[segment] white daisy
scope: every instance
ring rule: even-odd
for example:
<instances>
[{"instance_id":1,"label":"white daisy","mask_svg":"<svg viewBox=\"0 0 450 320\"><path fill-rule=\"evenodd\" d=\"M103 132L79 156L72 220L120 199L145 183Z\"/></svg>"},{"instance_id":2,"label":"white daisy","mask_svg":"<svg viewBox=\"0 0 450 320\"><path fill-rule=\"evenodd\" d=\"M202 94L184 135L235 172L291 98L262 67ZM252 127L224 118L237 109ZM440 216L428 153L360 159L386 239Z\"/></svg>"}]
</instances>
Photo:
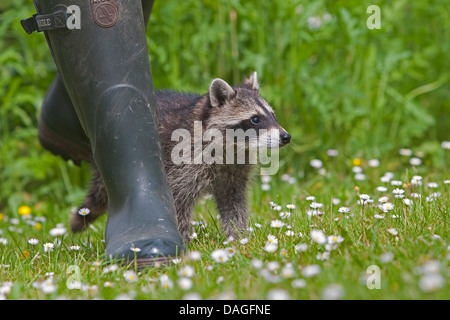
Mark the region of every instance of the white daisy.
<instances>
[{"instance_id":1,"label":"white daisy","mask_svg":"<svg viewBox=\"0 0 450 320\"><path fill-rule=\"evenodd\" d=\"M310 234L311 237L313 241L320 244L324 244L326 241L326 237L323 231L319 230L312 230Z\"/></svg>"},{"instance_id":2,"label":"white daisy","mask_svg":"<svg viewBox=\"0 0 450 320\"><path fill-rule=\"evenodd\" d=\"M78 214L82 216L86 216L86 215L90 214L90 209L86 208L82 208L78 210Z\"/></svg>"},{"instance_id":3,"label":"white daisy","mask_svg":"<svg viewBox=\"0 0 450 320\"><path fill-rule=\"evenodd\" d=\"M29 238L28 243L32 245L37 245L39 242L39 240L34 238L30 239Z\"/></svg>"}]
</instances>

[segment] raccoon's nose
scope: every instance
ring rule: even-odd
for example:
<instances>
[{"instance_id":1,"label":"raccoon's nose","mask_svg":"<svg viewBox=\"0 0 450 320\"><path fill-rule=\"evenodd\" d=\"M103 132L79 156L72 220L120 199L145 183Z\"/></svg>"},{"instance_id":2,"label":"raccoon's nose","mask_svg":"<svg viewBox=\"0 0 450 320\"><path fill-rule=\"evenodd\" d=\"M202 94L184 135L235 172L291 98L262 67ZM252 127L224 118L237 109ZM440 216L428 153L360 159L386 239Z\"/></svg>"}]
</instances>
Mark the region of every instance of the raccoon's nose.
<instances>
[{"instance_id":1,"label":"raccoon's nose","mask_svg":"<svg viewBox=\"0 0 450 320\"><path fill-rule=\"evenodd\" d=\"M289 143L291 139L291 135L289 133L285 132L280 135L280 137L281 145L285 145Z\"/></svg>"}]
</instances>

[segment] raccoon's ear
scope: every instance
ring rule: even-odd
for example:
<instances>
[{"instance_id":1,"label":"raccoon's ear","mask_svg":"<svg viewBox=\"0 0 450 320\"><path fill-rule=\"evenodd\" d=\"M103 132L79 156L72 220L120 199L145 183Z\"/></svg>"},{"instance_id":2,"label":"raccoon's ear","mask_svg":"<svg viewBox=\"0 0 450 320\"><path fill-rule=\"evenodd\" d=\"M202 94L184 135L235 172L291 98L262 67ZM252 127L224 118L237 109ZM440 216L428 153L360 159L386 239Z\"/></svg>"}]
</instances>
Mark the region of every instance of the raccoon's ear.
<instances>
[{"instance_id":1,"label":"raccoon's ear","mask_svg":"<svg viewBox=\"0 0 450 320\"><path fill-rule=\"evenodd\" d=\"M224 106L227 101L234 95L235 95L235 91L233 89L228 83L221 79L214 79L211 83L209 92L211 104L213 107Z\"/></svg>"},{"instance_id":2,"label":"raccoon's ear","mask_svg":"<svg viewBox=\"0 0 450 320\"><path fill-rule=\"evenodd\" d=\"M241 83L241 87L244 88L246 88L252 90L256 90L257 92L260 88L260 86L257 77L257 73L256 71L247 79L243 79L245 80Z\"/></svg>"}]
</instances>

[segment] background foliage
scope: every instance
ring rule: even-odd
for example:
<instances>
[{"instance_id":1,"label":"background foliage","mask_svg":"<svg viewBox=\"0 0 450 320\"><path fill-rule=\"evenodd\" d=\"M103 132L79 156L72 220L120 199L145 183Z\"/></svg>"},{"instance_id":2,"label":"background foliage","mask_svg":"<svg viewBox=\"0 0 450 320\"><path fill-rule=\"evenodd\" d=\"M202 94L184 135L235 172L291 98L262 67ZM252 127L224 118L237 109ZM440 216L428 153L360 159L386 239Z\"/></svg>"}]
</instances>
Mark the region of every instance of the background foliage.
<instances>
[{"instance_id":1,"label":"background foliage","mask_svg":"<svg viewBox=\"0 0 450 320\"><path fill-rule=\"evenodd\" d=\"M273 288L282 288L294 299L316 299L324 296L321 290L338 283L348 299L448 299L449 228L448 201L450 197L449 154L442 141L450 141L450 7L447 0L387 1L344 0L283 1L255 0L157 0L147 31L155 87L205 93L212 78L220 77L235 85L256 69L262 84L262 94L274 107L280 122L293 136L291 144L280 151L282 161L278 177L263 177L260 187L256 182L249 198L250 218L255 229L246 245L236 244L236 251L228 264L214 263L211 253L225 244L215 221L215 208L212 199L201 199L195 214L201 223L192 228L199 235L189 248L201 252L202 260L183 259L180 265L162 270L150 269L139 275L139 282L129 281L124 270L104 273L109 266L102 265L104 225L105 216L84 234L51 235L55 230L68 225L70 208L80 203L90 176L89 166L84 165L80 168L49 153L40 146L37 137L37 124L43 99L56 71L43 34L26 35L19 22L35 13L31 0L0 1L0 299L104 298L175 299L184 297L186 293L178 284L168 290L159 281L168 274L172 280L182 278L179 271L185 264L195 266L192 290L204 298L231 297L246 299L265 299ZM309 239L312 228L323 229L327 235L340 235L346 239L331 255L331 259L323 259L324 247ZM388 194L396 206L391 215L380 219L377 203L367 207L356 204L359 194L368 192L377 199ZM392 184L383 192L379 191L380 177L390 170L415 205L409 206L389 193L399 185ZM288 235L285 229L271 226L281 217L268 201L275 201L281 209L288 204L296 204L290 223L297 236ZM381 265L383 290L368 290L360 273L372 264ZM274 284L272 276L279 276L278 269L268 274L266 268L259 270L252 265L258 257L267 265L293 266L295 275L283 276ZM68 267L80 265L85 290L69 290L66 285ZM366 26L368 5L381 7L381 30L369 30ZM270 254L263 249L270 233L280 239L280 250ZM53 275L58 286L46 294L35 286ZM412 156L422 158L422 166L411 166L408 157L399 155L399 148L412 149ZM311 216L310 194L325 205L321 215ZM302 274L307 265L318 264L324 271L311 279ZM413 175L423 175L423 184L415 187L410 182ZM55 251L45 252L42 245L51 240L55 245ZM294 252L299 241L309 245L308 251ZM338 206L350 206L351 213L347 216L338 212ZM312 159L323 160L320 170L309 165ZM338 149L339 157L327 156L328 149ZM295 280L304 281L304 288L294 287ZM436 270L429 275L424 272L431 264ZM31 238L39 239L38 247L27 241ZM378 159L381 166L370 164L368 159ZM32 212L32 217L23 214L24 209ZM79 250L71 250L73 244L79 245Z\"/></svg>"},{"instance_id":2,"label":"background foliage","mask_svg":"<svg viewBox=\"0 0 450 320\"><path fill-rule=\"evenodd\" d=\"M322 157L329 148L337 149L350 158L388 157L403 146L422 153L425 161L433 162L434 168L445 169L440 141L449 140L448 127L450 119L450 33L449 6L446 0L410 1L305 1L295 0L277 1L235 0L223 1L172 0L156 2L148 29L148 43L156 87L205 92L210 79L218 76L234 84L256 69L262 82L262 93L274 107L280 122L293 136L292 145L282 152L283 166L302 176L307 171L309 159ZM15 208L26 199L36 203L44 199L55 199L54 206L74 204L82 195L89 173L86 167L80 170L70 163L65 163L42 149L37 140L37 121L42 101L56 71L43 34L26 35L20 26L19 20L35 12L31 1L0 2L0 210ZM367 7L375 3L381 7L381 30L370 30L366 27Z\"/></svg>"}]
</instances>

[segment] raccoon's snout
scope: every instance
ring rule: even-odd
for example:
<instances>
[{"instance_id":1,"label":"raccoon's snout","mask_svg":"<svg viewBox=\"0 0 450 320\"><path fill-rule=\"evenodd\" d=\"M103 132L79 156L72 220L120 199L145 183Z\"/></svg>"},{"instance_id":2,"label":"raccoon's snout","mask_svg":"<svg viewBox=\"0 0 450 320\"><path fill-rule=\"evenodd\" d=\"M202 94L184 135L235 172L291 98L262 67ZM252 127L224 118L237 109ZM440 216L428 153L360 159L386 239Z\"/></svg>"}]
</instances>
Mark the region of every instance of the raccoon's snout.
<instances>
[{"instance_id":1,"label":"raccoon's snout","mask_svg":"<svg viewBox=\"0 0 450 320\"><path fill-rule=\"evenodd\" d=\"M291 135L289 133L285 132L281 134L280 135L280 145L283 146L289 143L291 139Z\"/></svg>"}]
</instances>

